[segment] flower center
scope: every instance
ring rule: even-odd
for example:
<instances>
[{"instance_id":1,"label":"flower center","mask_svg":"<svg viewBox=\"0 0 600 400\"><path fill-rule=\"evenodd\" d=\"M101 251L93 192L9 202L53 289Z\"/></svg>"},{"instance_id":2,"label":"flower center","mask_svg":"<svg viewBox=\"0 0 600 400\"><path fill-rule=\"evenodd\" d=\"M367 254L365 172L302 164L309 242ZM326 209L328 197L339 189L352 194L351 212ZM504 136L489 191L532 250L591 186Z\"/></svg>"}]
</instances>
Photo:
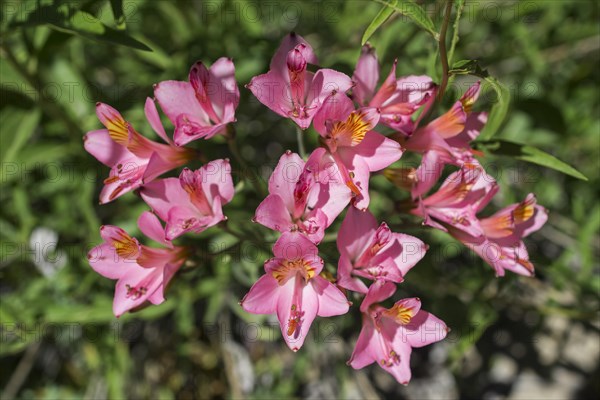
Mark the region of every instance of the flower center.
<instances>
[{"instance_id":1,"label":"flower center","mask_svg":"<svg viewBox=\"0 0 600 400\"><path fill-rule=\"evenodd\" d=\"M273 269L272 273L273 277L277 280L280 286L284 284L290 278L299 274L303 278L305 283L315 276L315 268L308 262L303 259L300 259L292 261L288 260L283 261L279 266Z\"/></svg>"}]
</instances>

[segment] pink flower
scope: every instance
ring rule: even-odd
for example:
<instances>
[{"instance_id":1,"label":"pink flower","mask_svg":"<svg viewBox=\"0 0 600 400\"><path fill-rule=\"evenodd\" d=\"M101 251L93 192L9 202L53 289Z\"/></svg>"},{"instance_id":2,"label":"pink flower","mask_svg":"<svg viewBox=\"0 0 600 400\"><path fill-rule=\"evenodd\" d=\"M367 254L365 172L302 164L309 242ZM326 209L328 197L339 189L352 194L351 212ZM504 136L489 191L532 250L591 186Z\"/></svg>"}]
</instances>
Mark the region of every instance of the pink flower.
<instances>
[{"instance_id":1,"label":"pink flower","mask_svg":"<svg viewBox=\"0 0 600 400\"><path fill-rule=\"evenodd\" d=\"M189 82L177 81L164 81L155 85L154 94L163 111L175 126L174 139L175 144L180 146L200 138L209 139L216 135L223 132L227 124L235 121L235 111L239 103L239 90L235 78L235 69L232 59L223 57L215 61L209 70L200 60L191 67L189 74Z\"/></svg>"},{"instance_id":2,"label":"pink flower","mask_svg":"<svg viewBox=\"0 0 600 400\"><path fill-rule=\"evenodd\" d=\"M487 205L498 190L498 186L495 180L487 174L478 163L474 161L463 165L461 169L449 175L437 192L424 199L419 198L417 208L413 209L412 213L425 219L424 224L446 231L446 226L451 226L473 236L479 236L484 233L476 214Z\"/></svg>"},{"instance_id":3,"label":"pink flower","mask_svg":"<svg viewBox=\"0 0 600 400\"><path fill-rule=\"evenodd\" d=\"M340 258L338 266L338 284L343 288L362 293L367 293L367 286L360 278L395 282L399 283L403 281L406 274L425 254L427 247L422 241L412 236L392 232L384 221L380 226L373 215L368 211L361 211L351 206L348 211L339 231L337 242Z\"/></svg>"},{"instance_id":4,"label":"pink flower","mask_svg":"<svg viewBox=\"0 0 600 400\"><path fill-rule=\"evenodd\" d=\"M317 256L318 251L316 246L305 236L298 233L284 232L274 245L273 250L275 257L265 262L264 268L266 272L251 288L241 302L243 309L251 313L260 314L269 314L276 313L279 320L282 334L284 339L291 350L296 351L302 347L314 318L318 316L325 317L345 314L349 309L349 304L343 293L333 284L319 275L323 267L323 260Z\"/></svg>"},{"instance_id":5,"label":"pink flower","mask_svg":"<svg viewBox=\"0 0 600 400\"><path fill-rule=\"evenodd\" d=\"M341 212L350 201L350 193L344 185L337 185L333 182L323 183L318 182L317 171L311 170L310 165L306 163L295 153L288 151L280 159L269 180L269 194L257 208L254 221L267 227L281 232L292 231L298 231L304 234L313 242L317 244L322 240L325 230Z\"/></svg>"},{"instance_id":6,"label":"pink flower","mask_svg":"<svg viewBox=\"0 0 600 400\"><path fill-rule=\"evenodd\" d=\"M148 98L145 107L146 117L152 127L159 136L169 144L162 144L152 141L139 134L121 115L117 110L103 103L96 103L96 113L106 129L88 132L84 137L84 146L86 150L101 162L111 168L109 177L104 181L105 185L100 195L100 203L104 204L151 181L165 172L183 165L193 159L197 155L194 150L181 148L174 146L166 134L159 117L154 102Z\"/></svg>"},{"instance_id":7,"label":"pink flower","mask_svg":"<svg viewBox=\"0 0 600 400\"><path fill-rule=\"evenodd\" d=\"M168 178L152 182L144 186L140 192L143 199L166 224L166 239L171 240L189 231L198 233L226 219L222 210L222 206L230 202L234 194L234 188L231 173L231 168L228 160L214 160L194 172L185 167L178 178Z\"/></svg>"},{"instance_id":8,"label":"pink flower","mask_svg":"<svg viewBox=\"0 0 600 400\"><path fill-rule=\"evenodd\" d=\"M411 118L414 112L424 105L430 106L436 90L436 86L429 76L409 76L397 79L396 74L397 59L393 64L388 76L377 92L376 88L379 78L379 68L378 61L374 48L367 43L362 49L352 78L355 83L352 93L353 99L361 106L379 108L381 113L380 122L397 131L410 135L414 129L414 123ZM426 113L425 109L422 114Z\"/></svg>"},{"instance_id":9,"label":"pink flower","mask_svg":"<svg viewBox=\"0 0 600 400\"><path fill-rule=\"evenodd\" d=\"M341 93L336 93L327 100L315 118L314 126L321 136L327 149L319 154L320 160L308 161L320 165L319 171L327 171L326 165L335 164L341 175L339 180L345 183L355 196L354 204L357 208L366 209L370 200L368 190L370 172L382 170L398 160L403 153L398 143L378 133L373 131L380 117L379 111L374 108L366 108L355 110L351 100L345 95Z\"/></svg>"},{"instance_id":10,"label":"pink flower","mask_svg":"<svg viewBox=\"0 0 600 400\"><path fill-rule=\"evenodd\" d=\"M542 207L538 205L534 194L529 194L523 202L511 205L501 210L489 217L480 219L479 223L483 231L483 235L477 236L470 235L466 232L455 227L448 227L449 233L475 252L495 269L497 276L504 276L506 269L521 275L534 276L534 266L529 260L528 252L522 238L540 229L547 220L547 211Z\"/></svg>"},{"instance_id":11,"label":"pink flower","mask_svg":"<svg viewBox=\"0 0 600 400\"><path fill-rule=\"evenodd\" d=\"M434 185L441 175L445 164L450 164L460 166L466 162L471 162L479 153L470 148L470 142L477 137L487 121L487 112L472 113L471 110L480 93L480 82L477 82L466 91L460 100L455 103L450 110L425 126L419 128L407 139L402 144L407 150L422 153L423 157L420 166L417 170L417 182L413 189L413 196L423 195Z\"/></svg>"},{"instance_id":12,"label":"pink flower","mask_svg":"<svg viewBox=\"0 0 600 400\"><path fill-rule=\"evenodd\" d=\"M113 313L118 317L124 313L140 306L147 301L153 304L160 304L165 300L164 296L165 288L186 259L187 255L187 249L182 247L174 247L165 237L164 231L157 217L149 212L143 212L138 221L138 225L141 231L150 238L168 247L166 248L153 248L140 244L138 240L119 227L107 225L101 227L100 234L104 242L91 250L88 254L88 259L91 267L104 277L117 280L113 308Z\"/></svg>"},{"instance_id":13,"label":"pink flower","mask_svg":"<svg viewBox=\"0 0 600 400\"><path fill-rule=\"evenodd\" d=\"M314 116L320 108L327 97L336 92L346 93L352 86L352 81L347 75L330 69L320 69L315 73L307 71L307 64L317 64L317 59L310 45L299 35L292 33L285 37L270 63L270 70L265 74L253 77L251 81L247 86L258 100L277 114L291 119L303 130L309 127Z\"/></svg>"},{"instance_id":14,"label":"pink flower","mask_svg":"<svg viewBox=\"0 0 600 400\"><path fill-rule=\"evenodd\" d=\"M400 383L406 385L411 380L410 358L412 349L440 341L445 338L449 330L445 323L432 314L421 310L421 301L417 298L408 298L397 301L391 308L387 309L377 304L393 295L396 289L395 285L390 282L376 281L371 286L361 305L360 309L363 314L363 325L354 350L348 364L355 369L359 369L376 362Z\"/></svg>"}]
</instances>

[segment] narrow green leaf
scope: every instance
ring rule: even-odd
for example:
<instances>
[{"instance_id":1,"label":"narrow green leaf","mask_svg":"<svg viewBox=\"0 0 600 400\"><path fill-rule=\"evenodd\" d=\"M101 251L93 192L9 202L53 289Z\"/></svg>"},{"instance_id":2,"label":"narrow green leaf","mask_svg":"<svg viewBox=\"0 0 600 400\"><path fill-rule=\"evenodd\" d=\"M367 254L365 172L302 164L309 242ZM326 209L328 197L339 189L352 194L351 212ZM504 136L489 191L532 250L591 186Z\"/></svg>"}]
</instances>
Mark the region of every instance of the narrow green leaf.
<instances>
[{"instance_id":1,"label":"narrow green leaf","mask_svg":"<svg viewBox=\"0 0 600 400\"><path fill-rule=\"evenodd\" d=\"M20 123L12 136L12 140L7 143L3 141L3 147L6 146L8 147L6 151L3 155L3 165L13 162L19 159L18 155L21 150L29 140L35 131L35 129L38 125L39 120L41 115L38 109L34 111L30 112L12 111L21 115ZM11 140L8 136L6 139Z\"/></svg>"},{"instance_id":2,"label":"narrow green leaf","mask_svg":"<svg viewBox=\"0 0 600 400\"><path fill-rule=\"evenodd\" d=\"M492 107L489 115L488 120L479 137L480 140L487 140L494 136L494 135L499 129L507 115L510 103L510 93L508 89L495 78L488 76L483 79L495 91L497 96L496 101Z\"/></svg>"},{"instance_id":3,"label":"narrow green leaf","mask_svg":"<svg viewBox=\"0 0 600 400\"><path fill-rule=\"evenodd\" d=\"M587 181L587 177L573 167L558 159L552 155L532 146L498 139L489 141L478 141L474 143L475 147L495 155L507 156L522 160L553 169L576 178Z\"/></svg>"},{"instance_id":4,"label":"narrow green leaf","mask_svg":"<svg viewBox=\"0 0 600 400\"><path fill-rule=\"evenodd\" d=\"M122 0L110 0L110 3L115 23L115 24L119 30L125 29L126 25L126 20L125 15L123 11L123 4Z\"/></svg>"},{"instance_id":5,"label":"narrow green leaf","mask_svg":"<svg viewBox=\"0 0 600 400\"><path fill-rule=\"evenodd\" d=\"M435 29L435 26L433 22L422 7L410 0L389 2L384 0L372 0L383 5L402 15L405 15L418 25L430 33L437 40L439 36Z\"/></svg>"},{"instance_id":6,"label":"narrow green leaf","mask_svg":"<svg viewBox=\"0 0 600 400\"><path fill-rule=\"evenodd\" d=\"M370 38L380 27L384 23L388 20L391 15L395 12L394 9L388 6L384 6L378 13L372 21L367 28L364 33L361 41L361 45L364 45ZM390 1L390 5L396 6L397 0Z\"/></svg>"}]
</instances>

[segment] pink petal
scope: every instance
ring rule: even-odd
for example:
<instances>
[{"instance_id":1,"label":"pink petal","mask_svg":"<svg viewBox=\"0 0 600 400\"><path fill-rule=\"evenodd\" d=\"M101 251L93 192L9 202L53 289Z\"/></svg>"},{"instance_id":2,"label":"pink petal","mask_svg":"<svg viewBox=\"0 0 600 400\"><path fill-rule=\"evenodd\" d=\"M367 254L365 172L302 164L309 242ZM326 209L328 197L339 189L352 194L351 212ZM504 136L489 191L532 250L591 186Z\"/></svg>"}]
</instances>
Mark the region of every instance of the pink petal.
<instances>
[{"instance_id":1,"label":"pink petal","mask_svg":"<svg viewBox=\"0 0 600 400\"><path fill-rule=\"evenodd\" d=\"M137 222L138 226L143 234L153 240L169 247L172 247L172 243L166 240L165 235L165 231L157 216L149 211L144 211L140 216Z\"/></svg>"},{"instance_id":2,"label":"pink petal","mask_svg":"<svg viewBox=\"0 0 600 400\"><path fill-rule=\"evenodd\" d=\"M253 285L248 293L244 297L240 303L243 309L248 312L256 314L271 314L276 312L279 293L279 286L277 281L271 274L267 274L260 277L258 281Z\"/></svg>"},{"instance_id":3,"label":"pink petal","mask_svg":"<svg viewBox=\"0 0 600 400\"><path fill-rule=\"evenodd\" d=\"M345 296L337 287L327 280L316 274L310 281L313 289L317 294L318 300L318 315L322 317L327 317L341 315L347 313L349 309L349 303Z\"/></svg>"},{"instance_id":4,"label":"pink petal","mask_svg":"<svg viewBox=\"0 0 600 400\"><path fill-rule=\"evenodd\" d=\"M379 79L379 67L377 57L374 48L368 44L367 44L362 47L360 56L357 63L352 79L356 84L353 90L352 94L356 102L363 106L368 104L374 94L377 83Z\"/></svg>"},{"instance_id":5,"label":"pink petal","mask_svg":"<svg viewBox=\"0 0 600 400\"><path fill-rule=\"evenodd\" d=\"M117 317L130 310L141 305L150 298L162 283L162 276L161 271L154 269L148 269L135 265L131 265L127 272L120 278L116 285L113 306L113 312ZM142 285L145 289L145 293L138 295L128 295L129 288L140 288Z\"/></svg>"},{"instance_id":6,"label":"pink petal","mask_svg":"<svg viewBox=\"0 0 600 400\"><path fill-rule=\"evenodd\" d=\"M288 53L300 44L305 44L302 48L302 55L307 62L311 64L318 64L318 61L310 45L305 39L296 33L292 32L283 39L277 51L272 58L270 65L270 70L274 71L281 76L284 76L287 71L287 59Z\"/></svg>"},{"instance_id":7,"label":"pink petal","mask_svg":"<svg viewBox=\"0 0 600 400\"><path fill-rule=\"evenodd\" d=\"M356 277L352 276L352 272L354 269L352 263L346 254L341 253L338 263L337 278L338 278L337 283L342 288L356 292L366 294L368 290L367 286L363 281Z\"/></svg>"},{"instance_id":8,"label":"pink petal","mask_svg":"<svg viewBox=\"0 0 600 400\"><path fill-rule=\"evenodd\" d=\"M375 362L380 360L380 342L379 333L376 331L372 321L369 316L363 316L363 324L356 344L348 364L355 369L360 369Z\"/></svg>"},{"instance_id":9,"label":"pink petal","mask_svg":"<svg viewBox=\"0 0 600 400\"><path fill-rule=\"evenodd\" d=\"M115 248L111 245L106 243L102 243L88 252L87 258L90 265L94 271L107 278L112 279L119 279L124 275L130 265L136 265L135 260L130 260L120 256L116 253Z\"/></svg>"},{"instance_id":10,"label":"pink petal","mask_svg":"<svg viewBox=\"0 0 600 400\"><path fill-rule=\"evenodd\" d=\"M361 304L360 309L363 313L367 312L369 308L373 305L381 302L389 298L395 293L396 289L396 284L392 282L380 280L375 280L371 285L366 295Z\"/></svg>"},{"instance_id":11,"label":"pink petal","mask_svg":"<svg viewBox=\"0 0 600 400\"><path fill-rule=\"evenodd\" d=\"M325 99L314 117L313 124L315 129L321 136L326 137L328 134L326 124L329 121L345 121L350 114L355 109L352 100L343 92L336 92Z\"/></svg>"},{"instance_id":12,"label":"pink petal","mask_svg":"<svg viewBox=\"0 0 600 400\"><path fill-rule=\"evenodd\" d=\"M164 128L157 110L154 100L148 97L145 104L144 110L146 118L150 124L152 128L157 134L160 137L167 143L172 144L171 139L167 135Z\"/></svg>"},{"instance_id":13,"label":"pink petal","mask_svg":"<svg viewBox=\"0 0 600 400\"><path fill-rule=\"evenodd\" d=\"M387 167L399 160L402 155L402 150L400 146L396 141L389 139L382 135L374 131L368 131L364 138L355 148L356 154L361 156L367 164L371 172L378 171Z\"/></svg>"},{"instance_id":14,"label":"pink petal","mask_svg":"<svg viewBox=\"0 0 600 400\"><path fill-rule=\"evenodd\" d=\"M428 248L426 244L420 240L412 236L398 233L394 233L394 238L402 245L402 253L394 260L396 265L400 270L403 276L419 262L424 256Z\"/></svg>"},{"instance_id":15,"label":"pink petal","mask_svg":"<svg viewBox=\"0 0 600 400\"><path fill-rule=\"evenodd\" d=\"M239 103L240 94L235 77L235 67L233 62L230 58L222 57L213 63L210 68L211 80L216 88L215 92L211 97L212 103L216 110L221 116L221 122L230 122L234 121L234 112Z\"/></svg>"},{"instance_id":16,"label":"pink petal","mask_svg":"<svg viewBox=\"0 0 600 400\"><path fill-rule=\"evenodd\" d=\"M448 332L448 328L444 322L432 314L421 310L416 314L406 326L401 326L397 332L398 340L409 345L414 348L422 347L442 340L445 338Z\"/></svg>"},{"instance_id":17,"label":"pink petal","mask_svg":"<svg viewBox=\"0 0 600 400\"><path fill-rule=\"evenodd\" d=\"M120 145L113 141L110 136L108 130L104 129L89 132L83 137L85 150L102 163L112 168L122 160L133 157L133 154L128 151L126 147Z\"/></svg>"},{"instance_id":18,"label":"pink petal","mask_svg":"<svg viewBox=\"0 0 600 400\"><path fill-rule=\"evenodd\" d=\"M208 118L197 99L195 92L191 84L187 82L170 80L161 82L155 85L154 90L155 97L163 111L175 126L177 123L179 115L186 114L198 118L202 121L204 121L204 125L209 125Z\"/></svg>"},{"instance_id":19,"label":"pink petal","mask_svg":"<svg viewBox=\"0 0 600 400\"><path fill-rule=\"evenodd\" d=\"M163 221L168 221L168 215L171 208L177 206L193 209L193 206L190 201L188 193L182 188L178 178L167 178L148 183L141 189L140 194L142 198Z\"/></svg>"},{"instance_id":20,"label":"pink petal","mask_svg":"<svg viewBox=\"0 0 600 400\"><path fill-rule=\"evenodd\" d=\"M361 256L370 244L378 225L377 221L373 215L368 211L361 211L353 207L349 207L345 217L342 223L337 238L337 245L340 252L348 255L350 259L355 259Z\"/></svg>"},{"instance_id":21,"label":"pink petal","mask_svg":"<svg viewBox=\"0 0 600 400\"><path fill-rule=\"evenodd\" d=\"M200 172L202 177L202 188L210 203L213 203L216 197L223 199L222 203L225 204L229 203L232 199L235 191L231 174L231 167L229 160L223 159L214 160L205 165L200 168Z\"/></svg>"},{"instance_id":22,"label":"pink petal","mask_svg":"<svg viewBox=\"0 0 600 400\"><path fill-rule=\"evenodd\" d=\"M300 233L296 232L284 232L276 242L273 247L273 252L276 257L291 261L301 259L314 258L318 258L318 250L315 244L310 241L307 237ZM320 269L314 273L320 273Z\"/></svg>"},{"instance_id":23,"label":"pink petal","mask_svg":"<svg viewBox=\"0 0 600 400\"><path fill-rule=\"evenodd\" d=\"M280 324L282 335L288 346L291 350L296 351L300 349L307 338L310 327L318 311L319 303L317 295L311 286L304 286L304 283L298 283L299 278L293 278L288 280L286 284L280 288L280 293L277 306L277 316ZM292 330L289 325L292 318L292 308L293 304L301 312L300 321L297 328L289 336L288 333Z\"/></svg>"},{"instance_id":24,"label":"pink petal","mask_svg":"<svg viewBox=\"0 0 600 400\"><path fill-rule=\"evenodd\" d=\"M288 118L292 110L291 95L289 92L289 86L281 76L272 70L264 74L253 77L250 83L246 86L260 102L279 115Z\"/></svg>"},{"instance_id":25,"label":"pink petal","mask_svg":"<svg viewBox=\"0 0 600 400\"><path fill-rule=\"evenodd\" d=\"M297 153L287 152L281 156L277 165L270 177L268 185L270 194L277 194L283 201L289 212L293 212L295 205L294 195L293 195L295 187L304 169L305 163Z\"/></svg>"},{"instance_id":26,"label":"pink petal","mask_svg":"<svg viewBox=\"0 0 600 400\"><path fill-rule=\"evenodd\" d=\"M289 231L292 226L294 226L289 212L280 196L276 194L272 194L268 196L261 202L256 210L254 221L268 228L281 232Z\"/></svg>"}]
</instances>

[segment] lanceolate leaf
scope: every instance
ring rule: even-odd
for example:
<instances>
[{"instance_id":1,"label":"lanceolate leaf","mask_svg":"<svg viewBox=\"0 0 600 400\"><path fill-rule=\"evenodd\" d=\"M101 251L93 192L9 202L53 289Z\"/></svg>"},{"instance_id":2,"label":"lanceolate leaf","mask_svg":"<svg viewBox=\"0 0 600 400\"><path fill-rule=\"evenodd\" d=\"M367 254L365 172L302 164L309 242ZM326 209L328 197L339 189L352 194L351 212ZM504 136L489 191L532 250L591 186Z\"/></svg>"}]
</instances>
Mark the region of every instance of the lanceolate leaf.
<instances>
[{"instance_id":1,"label":"lanceolate leaf","mask_svg":"<svg viewBox=\"0 0 600 400\"><path fill-rule=\"evenodd\" d=\"M410 0L399 1L372 0L383 5L402 15L406 16L434 36L437 41L439 34L437 33L433 22L422 7Z\"/></svg>"},{"instance_id":2,"label":"lanceolate leaf","mask_svg":"<svg viewBox=\"0 0 600 400\"><path fill-rule=\"evenodd\" d=\"M484 78L484 81L491 86L496 93L496 100L491 109L488 120L479 137L480 140L486 140L492 138L494 134L498 131L506 116L510 105L510 93L508 89L495 78L489 76Z\"/></svg>"},{"instance_id":3,"label":"lanceolate leaf","mask_svg":"<svg viewBox=\"0 0 600 400\"><path fill-rule=\"evenodd\" d=\"M479 140L490 140L499 129L507 114L510 103L510 92L506 87L495 78L489 75L488 71L482 68L479 64L477 60L460 60L453 64L449 72L452 75L472 75L482 78L487 85L493 89L496 94L496 100L491 109L488 121L479 136Z\"/></svg>"},{"instance_id":4,"label":"lanceolate leaf","mask_svg":"<svg viewBox=\"0 0 600 400\"><path fill-rule=\"evenodd\" d=\"M389 17L395 12L394 9L388 6L384 6L378 13L370 24L365 31L362 38L361 45L364 45L370 38ZM397 0L394 0L389 3L394 6L397 4Z\"/></svg>"},{"instance_id":5,"label":"lanceolate leaf","mask_svg":"<svg viewBox=\"0 0 600 400\"><path fill-rule=\"evenodd\" d=\"M505 140L492 140L488 141L478 141L474 143L475 147L492 154L511 157L553 169L582 180L588 180L586 176L571 166L551 155L535 147L524 144L517 143Z\"/></svg>"}]
</instances>

